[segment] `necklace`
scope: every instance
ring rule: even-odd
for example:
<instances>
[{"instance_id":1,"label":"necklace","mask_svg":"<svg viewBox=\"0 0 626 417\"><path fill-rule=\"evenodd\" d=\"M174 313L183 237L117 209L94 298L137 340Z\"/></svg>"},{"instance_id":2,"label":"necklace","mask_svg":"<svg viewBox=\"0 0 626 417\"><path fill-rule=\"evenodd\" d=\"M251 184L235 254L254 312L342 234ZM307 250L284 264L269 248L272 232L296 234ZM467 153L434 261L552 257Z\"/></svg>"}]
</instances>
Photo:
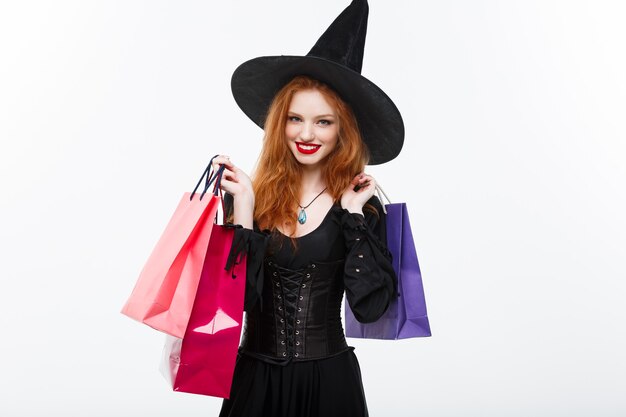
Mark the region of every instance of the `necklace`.
<instances>
[{"instance_id":1,"label":"necklace","mask_svg":"<svg viewBox=\"0 0 626 417\"><path fill-rule=\"evenodd\" d=\"M304 224L307 220L307 216L305 210L307 208L321 195L326 191L327 187L325 187L308 205L304 206L304 207L298 204L301 210L300 211L298 217L298 221L300 224Z\"/></svg>"}]
</instances>

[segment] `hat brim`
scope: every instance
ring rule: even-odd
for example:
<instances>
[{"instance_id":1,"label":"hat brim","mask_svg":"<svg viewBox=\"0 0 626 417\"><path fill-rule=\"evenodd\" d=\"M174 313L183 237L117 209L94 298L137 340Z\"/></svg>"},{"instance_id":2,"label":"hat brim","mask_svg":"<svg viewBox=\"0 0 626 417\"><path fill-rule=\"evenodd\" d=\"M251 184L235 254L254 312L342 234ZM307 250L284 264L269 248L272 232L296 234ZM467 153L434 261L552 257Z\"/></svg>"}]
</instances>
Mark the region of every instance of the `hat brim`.
<instances>
[{"instance_id":1,"label":"hat brim","mask_svg":"<svg viewBox=\"0 0 626 417\"><path fill-rule=\"evenodd\" d=\"M243 111L254 123L263 128L267 111L276 93L296 75L307 75L330 86L351 106L357 120L362 138L370 153L369 165L382 164L395 158L401 151L404 139L404 125L399 111L390 98L378 87L359 73L332 61L312 56L267 56L252 59L241 64L234 72L231 81L232 92L236 102Z\"/></svg>"}]
</instances>

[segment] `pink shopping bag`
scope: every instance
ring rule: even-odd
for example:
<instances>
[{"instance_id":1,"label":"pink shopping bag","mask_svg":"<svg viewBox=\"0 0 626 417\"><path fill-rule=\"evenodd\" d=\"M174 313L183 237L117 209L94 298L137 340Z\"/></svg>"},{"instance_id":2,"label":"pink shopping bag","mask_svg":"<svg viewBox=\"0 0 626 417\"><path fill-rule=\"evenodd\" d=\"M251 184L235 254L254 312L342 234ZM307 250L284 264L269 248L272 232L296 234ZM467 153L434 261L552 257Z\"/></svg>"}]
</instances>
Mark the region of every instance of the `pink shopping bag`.
<instances>
[{"instance_id":1,"label":"pink shopping bag","mask_svg":"<svg viewBox=\"0 0 626 417\"><path fill-rule=\"evenodd\" d=\"M229 398L242 327L244 297L246 276L245 257L229 270L224 269L232 244L234 228L215 225L211 237L202 273L189 323L183 339L167 337L160 369L175 391Z\"/></svg>"},{"instance_id":2,"label":"pink shopping bag","mask_svg":"<svg viewBox=\"0 0 626 417\"><path fill-rule=\"evenodd\" d=\"M219 173L211 174L210 162L192 193L184 193L172 217L142 270L135 286L121 312L158 330L177 337L183 337L191 312L214 223L213 219L221 200L216 194L205 194L210 185ZM195 193L206 174L206 182L203 194L199 196Z\"/></svg>"}]
</instances>

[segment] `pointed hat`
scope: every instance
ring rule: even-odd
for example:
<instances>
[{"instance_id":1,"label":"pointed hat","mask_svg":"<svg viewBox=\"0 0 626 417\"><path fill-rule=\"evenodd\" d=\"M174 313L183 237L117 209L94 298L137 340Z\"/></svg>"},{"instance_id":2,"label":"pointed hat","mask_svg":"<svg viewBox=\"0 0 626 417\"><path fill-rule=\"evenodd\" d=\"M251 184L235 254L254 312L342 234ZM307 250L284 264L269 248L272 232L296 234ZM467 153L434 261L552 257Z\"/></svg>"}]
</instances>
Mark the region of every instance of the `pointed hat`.
<instances>
[{"instance_id":1,"label":"pointed hat","mask_svg":"<svg viewBox=\"0 0 626 417\"><path fill-rule=\"evenodd\" d=\"M232 76L231 87L236 102L243 111L254 123L263 128L267 111L276 93L286 84L297 75L307 75L328 85L335 90L352 109L357 120L362 138L370 153L369 165L375 165L390 161L398 155L402 147L404 139L404 125L399 111L391 99L378 87L361 74L366 33L367 29L368 7L367 0L353 0L349 6L339 15L322 35L306 56L267 56L255 58L245 62L236 69Z\"/></svg>"}]
</instances>

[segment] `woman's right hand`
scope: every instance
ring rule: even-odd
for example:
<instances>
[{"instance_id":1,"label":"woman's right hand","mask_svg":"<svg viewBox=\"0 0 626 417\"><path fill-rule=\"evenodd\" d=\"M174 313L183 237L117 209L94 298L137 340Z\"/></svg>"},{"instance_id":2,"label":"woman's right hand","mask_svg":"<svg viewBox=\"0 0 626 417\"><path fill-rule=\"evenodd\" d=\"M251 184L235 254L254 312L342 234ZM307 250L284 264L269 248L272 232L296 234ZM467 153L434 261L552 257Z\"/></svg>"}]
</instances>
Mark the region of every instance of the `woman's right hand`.
<instances>
[{"instance_id":1,"label":"woman's right hand","mask_svg":"<svg viewBox=\"0 0 626 417\"><path fill-rule=\"evenodd\" d=\"M254 194L253 192L252 183L248 175L241 169L234 165L228 156L218 155L213 161L213 168L216 172L219 168L219 165L226 165L221 180L221 188L235 197L235 199L253 199Z\"/></svg>"},{"instance_id":2,"label":"woman's right hand","mask_svg":"<svg viewBox=\"0 0 626 417\"><path fill-rule=\"evenodd\" d=\"M254 209L254 193L251 180L247 174L241 169L234 165L228 156L220 155L213 160L213 170L219 169L219 165L223 164L225 168L222 175L221 184L221 189L234 196L234 203L233 222L241 225L246 228L253 229L253 222L252 218Z\"/></svg>"}]
</instances>

